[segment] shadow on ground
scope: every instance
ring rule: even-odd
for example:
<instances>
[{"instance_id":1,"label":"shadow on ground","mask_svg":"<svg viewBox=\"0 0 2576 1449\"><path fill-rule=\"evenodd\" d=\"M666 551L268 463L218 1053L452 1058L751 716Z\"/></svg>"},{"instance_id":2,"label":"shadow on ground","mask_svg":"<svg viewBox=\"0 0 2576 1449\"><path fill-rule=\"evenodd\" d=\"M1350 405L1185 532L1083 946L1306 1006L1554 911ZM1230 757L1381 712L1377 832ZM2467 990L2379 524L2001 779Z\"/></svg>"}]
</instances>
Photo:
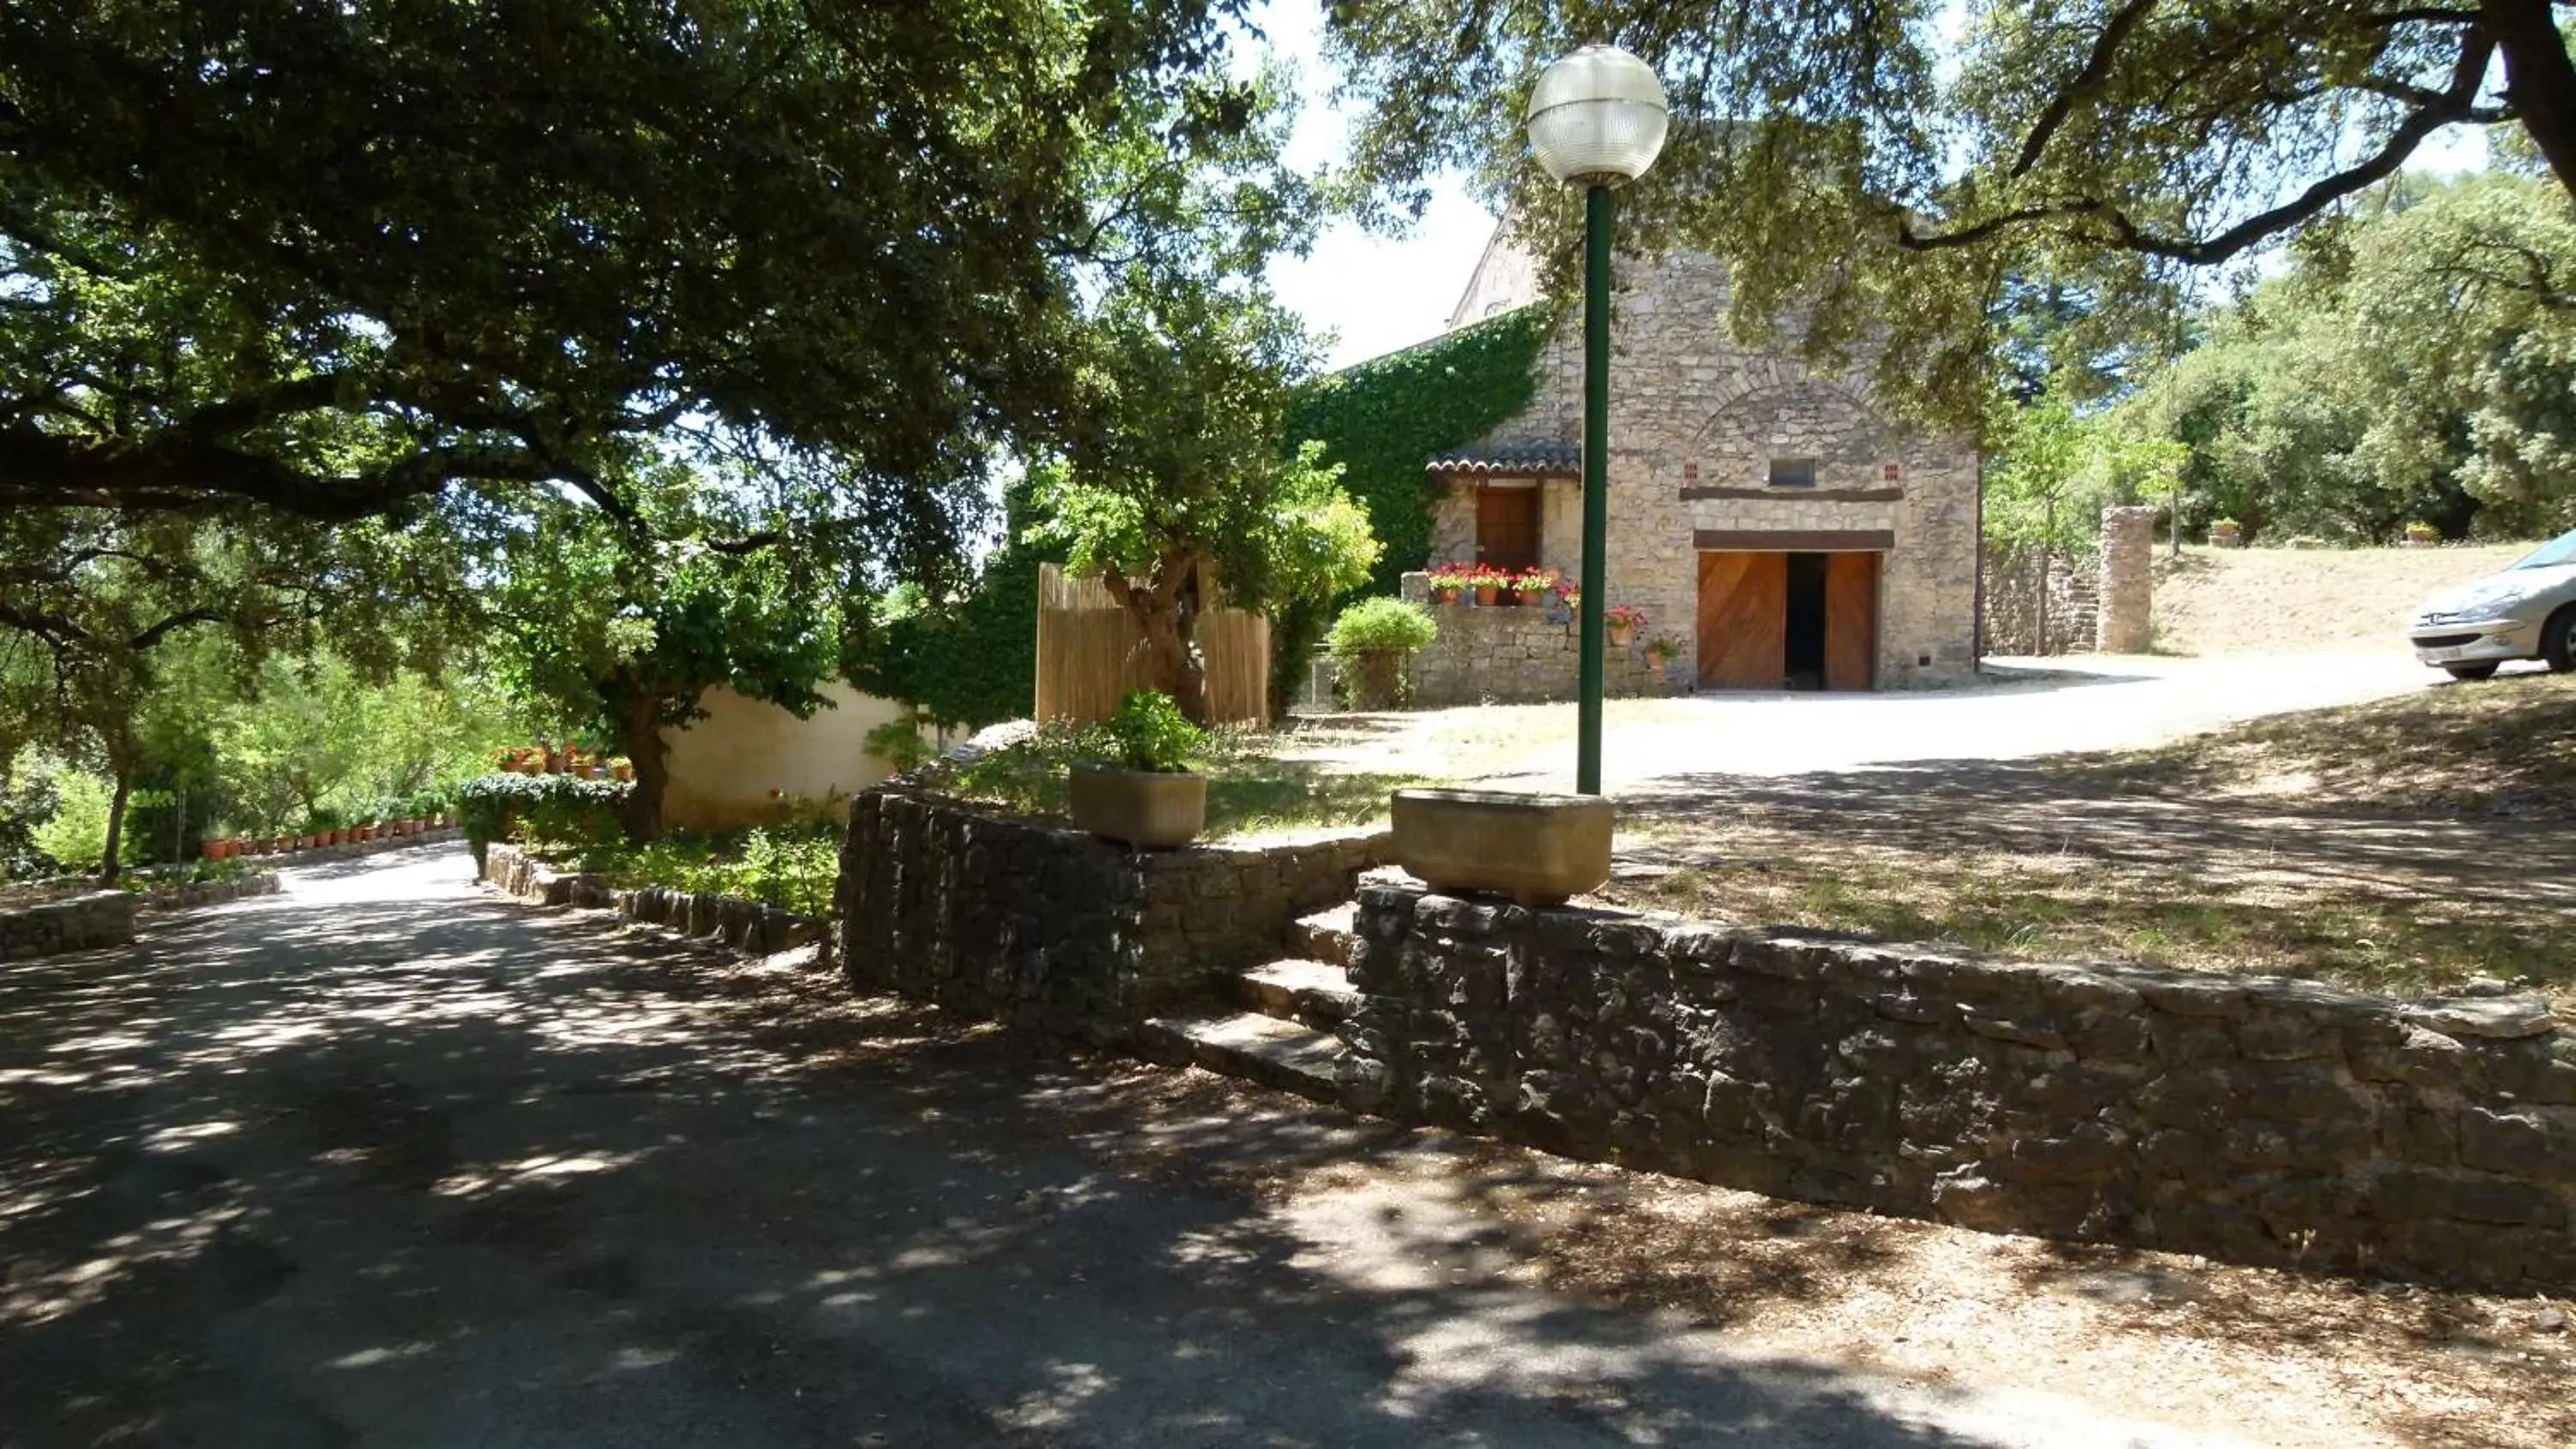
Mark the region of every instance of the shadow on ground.
<instances>
[{"instance_id":1,"label":"shadow on ground","mask_svg":"<svg viewBox=\"0 0 2576 1449\"><path fill-rule=\"evenodd\" d=\"M1392 1153L1407 1135L1264 1099L1258 1110L1194 1111L1157 1097L1175 1078L854 999L816 971L718 961L699 949L470 896L453 853L301 871L289 894L155 922L132 949L9 966L0 979L0 1426L8 1445L545 1442L551 1444L1557 1444L1665 1442L1915 1446L2001 1442L1933 1427L1932 1397L1813 1364L1732 1359L1688 1324L1541 1293L1482 1268L1477 1242L1405 1241L1401 1202L1379 1224L1388 1251L1349 1260L1274 1214L1257 1184L1287 1167ZM1500 1192L1521 1168L1458 1158Z\"/></svg>"}]
</instances>

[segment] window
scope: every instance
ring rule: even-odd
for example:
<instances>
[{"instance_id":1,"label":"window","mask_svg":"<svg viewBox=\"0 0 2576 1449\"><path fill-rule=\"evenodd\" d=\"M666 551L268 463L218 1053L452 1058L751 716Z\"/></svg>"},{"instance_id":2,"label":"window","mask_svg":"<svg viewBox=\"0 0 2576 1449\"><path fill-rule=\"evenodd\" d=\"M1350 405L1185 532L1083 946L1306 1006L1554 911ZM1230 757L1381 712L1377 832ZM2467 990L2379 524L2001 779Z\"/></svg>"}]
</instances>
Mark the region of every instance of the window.
<instances>
[{"instance_id":1,"label":"window","mask_svg":"<svg viewBox=\"0 0 2576 1449\"><path fill-rule=\"evenodd\" d=\"M1772 488L1814 488L1816 481L1816 460L1811 457L1795 458L1775 458L1770 461L1768 483Z\"/></svg>"}]
</instances>

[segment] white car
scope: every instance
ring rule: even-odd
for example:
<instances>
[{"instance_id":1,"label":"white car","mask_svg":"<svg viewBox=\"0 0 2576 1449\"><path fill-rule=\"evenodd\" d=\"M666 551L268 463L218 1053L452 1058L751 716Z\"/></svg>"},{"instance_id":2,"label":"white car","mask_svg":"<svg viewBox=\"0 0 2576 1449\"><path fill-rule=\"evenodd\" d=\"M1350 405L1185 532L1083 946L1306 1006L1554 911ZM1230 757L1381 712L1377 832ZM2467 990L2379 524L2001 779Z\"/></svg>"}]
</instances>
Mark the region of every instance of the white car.
<instances>
[{"instance_id":1,"label":"white car","mask_svg":"<svg viewBox=\"0 0 2576 1449\"><path fill-rule=\"evenodd\" d=\"M2554 672L2576 670L2576 530L2554 539L2501 573L2449 590L2428 600L2414 617L2408 630L2418 661L2467 681L2491 677L2503 661L2538 659Z\"/></svg>"}]
</instances>

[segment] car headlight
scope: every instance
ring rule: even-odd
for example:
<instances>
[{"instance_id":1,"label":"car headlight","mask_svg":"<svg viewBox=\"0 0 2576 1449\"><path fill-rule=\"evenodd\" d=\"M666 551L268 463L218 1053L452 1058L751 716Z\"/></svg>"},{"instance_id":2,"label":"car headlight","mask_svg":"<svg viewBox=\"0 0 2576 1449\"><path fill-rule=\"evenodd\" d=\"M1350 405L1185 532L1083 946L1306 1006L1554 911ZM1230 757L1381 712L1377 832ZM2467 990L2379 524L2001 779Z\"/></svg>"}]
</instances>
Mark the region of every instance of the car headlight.
<instances>
[{"instance_id":1,"label":"car headlight","mask_svg":"<svg viewBox=\"0 0 2576 1449\"><path fill-rule=\"evenodd\" d=\"M2465 606L2449 612L2450 621L2462 623L2479 623L2488 622L2507 617L2523 600L2509 596Z\"/></svg>"}]
</instances>

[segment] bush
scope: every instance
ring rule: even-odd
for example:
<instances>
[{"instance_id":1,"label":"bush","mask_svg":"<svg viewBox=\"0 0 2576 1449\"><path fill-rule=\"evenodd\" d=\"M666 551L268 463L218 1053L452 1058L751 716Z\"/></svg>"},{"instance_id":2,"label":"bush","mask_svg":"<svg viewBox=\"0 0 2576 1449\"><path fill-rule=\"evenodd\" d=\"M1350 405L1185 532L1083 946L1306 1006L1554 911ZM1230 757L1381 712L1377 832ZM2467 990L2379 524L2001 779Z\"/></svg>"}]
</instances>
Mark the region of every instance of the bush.
<instances>
[{"instance_id":1,"label":"bush","mask_svg":"<svg viewBox=\"0 0 2576 1449\"><path fill-rule=\"evenodd\" d=\"M810 918L830 914L844 829L827 820L760 827L714 835L681 830L646 845L605 847L585 852L581 867L614 888L657 886L692 893L708 893L762 902Z\"/></svg>"},{"instance_id":2,"label":"bush","mask_svg":"<svg viewBox=\"0 0 2576 1449\"><path fill-rule=\"evenodd\" d=\"M902 717L885 721L869 730L863 738L863 749L868 755L885 762L896 775L907 774L936 756L936 746L922 734L923 716L917 711L908 710Z\"/></svg>"},{"instance_id":3,"label":"bush","mask_svg":"<svg viewBox=\"0 0 2576 1449\"><path fill-rule=\"evenodd\" d=\"M1127 692L1118 710L1099 729L1101 751L1127 769L1163 773L1176 773L1186 771L1189 760L1206 748L1206 733L1190 722L1170 696L1159 691L1143 690Z\"/></svg>"},{"instance_id":4,"label":"bush","mask_svg":"<svg viewBox=\"0 0 2576 1449\"><path fill-rule=\"evenodd\" d=\"M514 826L522 826L531 838L580 847L605 846L621 837L620 811L630 785L612 780L592 780L566 775L496 774L469 780L457 789L457 810L468 843L480 867L490 841L507 838Z\"/></svg>"},{"instance_id":5,"label":"bush","mask_svg":"<svg viewBox=\"0 0 2576 1449\"><path fill-rule=\"evenodd\" d=\"M1430 612L1418 604L1394 598L1371 598L1353 605L1336 618L1327 637L1328 648L1343 668L1357 704L1364 708L1391 708L1404 702L1403 659L1436 639L1438 628Z\"/></svg>"}]
</instances>

